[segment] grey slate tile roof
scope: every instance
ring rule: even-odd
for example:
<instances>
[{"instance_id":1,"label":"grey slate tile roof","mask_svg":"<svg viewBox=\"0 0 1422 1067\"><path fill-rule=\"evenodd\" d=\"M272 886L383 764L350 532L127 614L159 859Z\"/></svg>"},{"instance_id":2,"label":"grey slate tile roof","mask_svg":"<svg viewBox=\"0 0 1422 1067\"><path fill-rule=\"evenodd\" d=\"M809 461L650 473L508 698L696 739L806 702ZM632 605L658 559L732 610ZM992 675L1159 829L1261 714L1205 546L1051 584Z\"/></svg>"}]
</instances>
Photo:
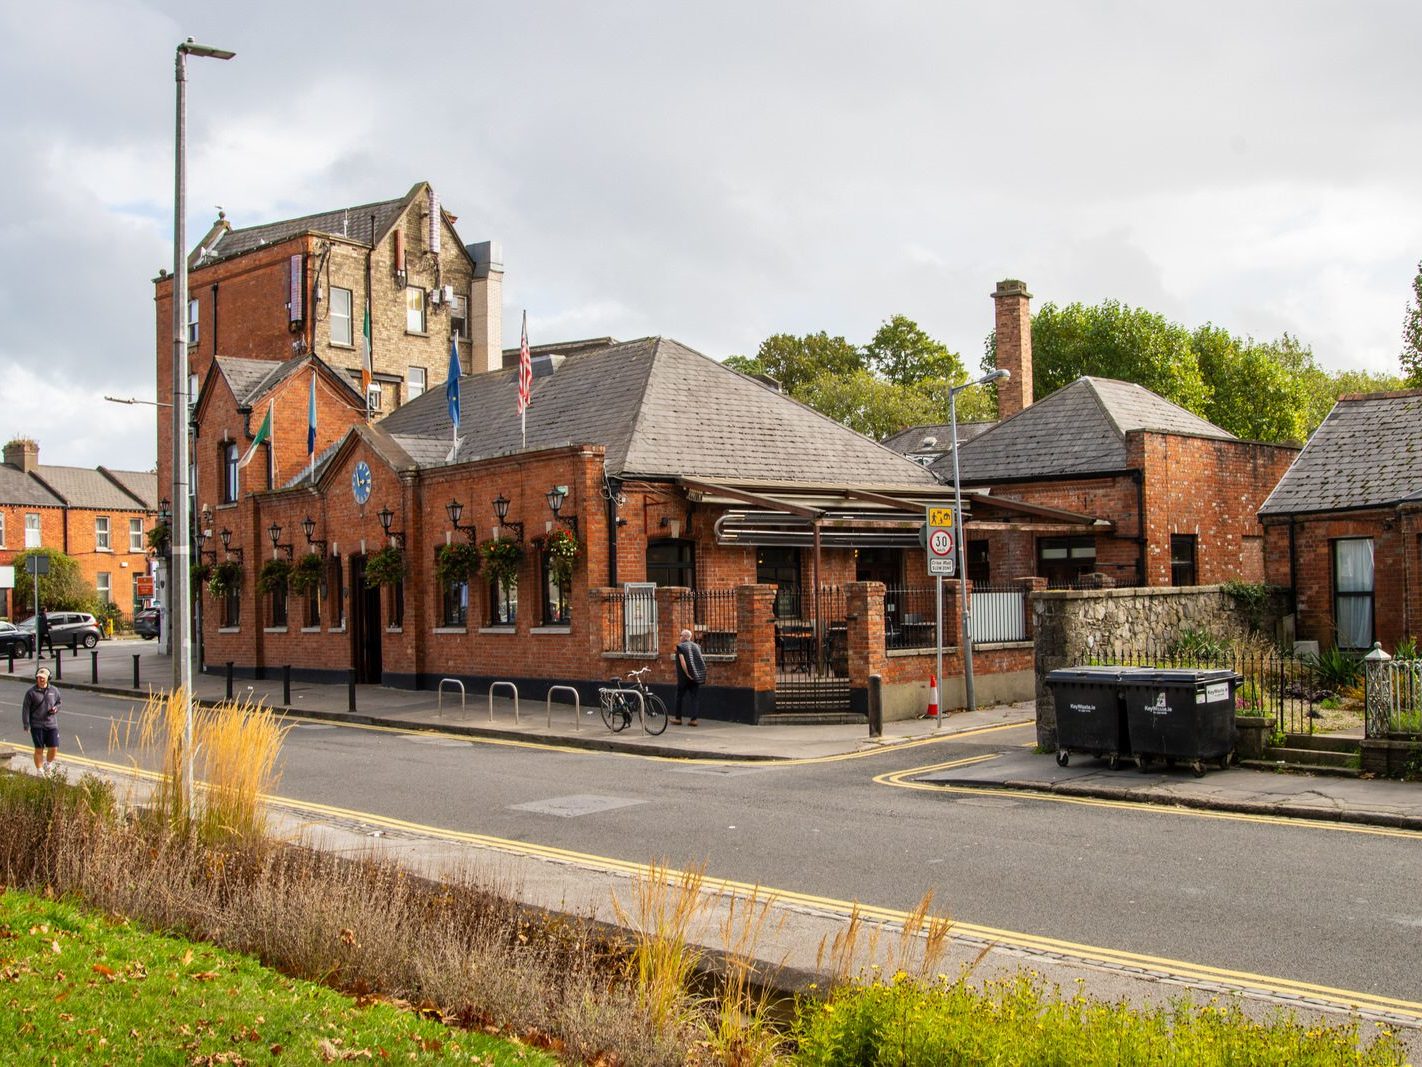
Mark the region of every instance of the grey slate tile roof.
<instances>
[{"instance_id":1,"label":"grey slate tile roof","mask_svg":"<svg viewBox=\"0 0 1422 1067\"><path fill-rule=\"evenodd\" d=\"M384 232L408 200L408 194L397 199L359 205L271 223L231 230L225 234L197 260L197 265L206 265L282 241L301 233L311 231L343 237L367 245L374 245L375 236Z\"/></svg>"},{"instance_id":2,"label":"grey slate tile roof","mask_svg":"<svg viewBox=\"0 0 1422 1067\"><path fill-rule=\"evenodd\" d=\"M128 493L139 501L145 510L156 511L160 497L158 492L156 472L141 472L116 470L100 466L100 471L113 480L118 482Z\"/></svg>"},{"instance_id":3,"label":"grey slate tile roof","mask_svg":"<svg viewBox=\"0 0 1422 1067\"><path fill-rule=\"evenodd\" d=\"M40 482L17 468L6 464L0 464L0 503L8 504L61 507L64 503L62 499Z\"/></svg>"},{"instance_id":4,"label":"grey slate tile roof","mask_svg":"<svg viewBox=\"0 0 1422 1067\"><path fill-rule=\"evenodd\" d=\"M885 438L881 442L884 446L901 453L930 452L947 452L951 450L951 428L948 423L938 424L928 424L909 427ZM957 427L959 439L965 443L993 426L995 422L965 422L960 420ZM935 444L931 446L924 444L928 438L934 438Z\"/></svg>"},{"instance_id":5,"label":"grey slate tile roof","mask_svg":"<svg viewBox=\"0 0 1422 1067\"><path fill-rule=\"evenodd\" d=\"M282 361L256 360L234 357L216 357L215 363L226 379L240 407L249 406L277 385L295 373L310 361L320 362L319 357L302 355ZM332 369L333 376L350 390L351 396L360 403L359 391L344 373Z\"/></svg>"},{"instance_id":6,"label":"grey slate tile roof","mask_svg":"<svg viewBox=\"0 0 1422 1067\"><path fill-rule=\"evenodd\" d=\"M718 479L935 485L933 477L917 464L675 341L653 337L583 351L568 357L552 375L535 377L527 420L527 449L582 443L604 445L608 472L620 476L674 477L687 476ZM516 370L510 369L461 378L461 445L455 462L465 462L520 450ZM402 406L379 423L423 466L442 463L451 439L445 392L438 388Z\"/></svg>"},{"instance_id":7,"label":"grey slate tile roof","mask_svg":"<svg viewBox=\"0 0 1422 1067\"><path fill-rule=\"evenodd\" d=\"M97 469L66 466L39 465L35 472L38 478L71 507L82 508L122 510L142 510L144 505ZM157 475L149 475L156 482Z\"/></svg>"},{"instance_id":8,"label":"grey slate tile roof","mask_svg":"<svg viewBox=\"0 0 1422 1067\"><path fill-rule=\"evenodd\" d=\"M1125 435L1133 431L1155 431L1235 441L1234 435L1134 383L1084 376L963 444L958 458L963 482L980 482L1056 475L1076 476L1120 470L1127 466ZM951 459L943 458L929 468L946 480L952 477Z\"/></svg>"},{"instance_id":9,"label":"grey slate tile roof","mask_svg":"<svg viewBox=\"0 0 1422 1067\"><path fill-rule=\"evenodd\" d=\"M1422 502L1422 390L1346 396L1339 400L1259 510L1260 515L1282 515L1395 505L1406 502Z\"/></svg>"}]
</instances>

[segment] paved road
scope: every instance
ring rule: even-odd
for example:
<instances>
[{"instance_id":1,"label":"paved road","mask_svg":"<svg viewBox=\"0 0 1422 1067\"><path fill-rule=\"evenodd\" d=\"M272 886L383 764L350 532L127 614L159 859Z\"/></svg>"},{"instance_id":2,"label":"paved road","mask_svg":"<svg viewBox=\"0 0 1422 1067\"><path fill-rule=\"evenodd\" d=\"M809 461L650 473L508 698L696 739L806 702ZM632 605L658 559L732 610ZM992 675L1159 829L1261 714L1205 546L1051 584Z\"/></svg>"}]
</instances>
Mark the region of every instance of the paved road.
<instances>
[{"instance_id":1,"label":"paved road","mask_svg":"<svg viewBox=\"0 0 1422 1067\"><path fill-rule=\"evenodd\" d=\"M426 824L638 862L664 858L676 866L705 862L709 876L910 910L928 888L958 921L1415 1001L1422 1000L1422 900L1415 881L1422 835L1378 830L954 791L899 789L873 780L889 772L1032 743L1031 727L859 757L778 765L698 764L605 753L570 752L320 724L296 726L285 747L282 796ZM129 701L70 691L65 699L66 746L121 763L129 758L107 753L111 721L129 714ZM0 741L24 745L18 723L19 687L0 689Z\"/></svg>"}]
</instances>

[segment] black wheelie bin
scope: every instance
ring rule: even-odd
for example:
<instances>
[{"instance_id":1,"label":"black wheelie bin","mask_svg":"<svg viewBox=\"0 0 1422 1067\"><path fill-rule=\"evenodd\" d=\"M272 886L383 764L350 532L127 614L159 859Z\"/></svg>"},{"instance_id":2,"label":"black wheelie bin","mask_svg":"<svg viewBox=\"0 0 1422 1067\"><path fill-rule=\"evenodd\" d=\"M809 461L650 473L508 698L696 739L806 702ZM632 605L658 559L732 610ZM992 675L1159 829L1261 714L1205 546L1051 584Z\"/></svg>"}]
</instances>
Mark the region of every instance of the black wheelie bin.
<instances>
[{"instance_id":1,"label":"black wheelie bin","mask_svg":"<svg viewBox=\"0 0 1422 1067\"><path fill-rule=\"evenodd\" d=\"M1118 769L1122 758L1131 756L1124 711L1119 692L1119 684L1124 669L1119 667L1075 667L1057 669L1048 673L1046 683L1052 692L1056 715L1057 747L1056 759L1059 766L1067 767L1071 752L1084 753L1106 759L1112 770Z\"/></svg>"},{"instance_id":2,"label":"black wheelie bin","mask_svg":"<svg viewBox=\"0 0 1422 1067\"><path fill-rule=\"evenodd\" d=\"M1243 677L1230 669L1162 669L1143 671L1121 678L1120 689L1123 696L1129 743L1141 770L1145 770L1151 759L1164 759L1169 766L1179 762L1188 764L1196 776L1203 776L1206 763L1215 763L1222 769L1227 768L1237 743L1235 691Z\"/></svg>"}]
</instances>

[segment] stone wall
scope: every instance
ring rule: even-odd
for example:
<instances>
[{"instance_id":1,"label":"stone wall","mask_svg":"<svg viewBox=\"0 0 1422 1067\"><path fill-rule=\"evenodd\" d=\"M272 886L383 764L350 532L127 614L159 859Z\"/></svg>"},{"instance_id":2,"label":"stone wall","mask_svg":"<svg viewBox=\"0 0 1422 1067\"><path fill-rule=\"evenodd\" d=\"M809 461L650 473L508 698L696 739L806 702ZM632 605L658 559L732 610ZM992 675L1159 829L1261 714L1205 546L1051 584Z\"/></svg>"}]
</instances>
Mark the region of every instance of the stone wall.
<instances>
[{"instance_id":1,"label":"stone wall","mask_svg":"<svg viewBox=\"0 0 1422 1067\"><path fill-rule=\"evenodd\" d=\"M1056 748L1055 709L1045 678L1051 670L1164 651L1188 628L1223 637L1243 635L1250 629L1249 613L1219 586L1038 591L1032 594L1032 615L1036 646L1035 661L1038 743L1046 748ZM1287 595L1281 590L1272 597L1260 620L1263 632L1274 633L1287 606Z\"/></svg>"}]
</instances>

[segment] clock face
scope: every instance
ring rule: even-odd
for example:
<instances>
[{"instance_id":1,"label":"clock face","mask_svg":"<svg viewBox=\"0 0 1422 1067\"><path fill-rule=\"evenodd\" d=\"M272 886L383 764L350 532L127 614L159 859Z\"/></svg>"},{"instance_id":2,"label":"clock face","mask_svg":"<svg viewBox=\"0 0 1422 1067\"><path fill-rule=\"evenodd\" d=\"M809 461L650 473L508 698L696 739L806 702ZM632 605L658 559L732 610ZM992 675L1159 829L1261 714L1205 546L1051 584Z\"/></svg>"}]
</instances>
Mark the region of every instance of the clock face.
<instances>
[{"instance_id":1,"label":"clock face","mask_svg":"<svg viewBox=\"0 0 1422 1067\"><path fill-rule=\"evenodd\" d=\"M352 489L357 504L364 505L369 498L372 490L372 473L367 463L363 460L357 463L352 474Z\"/></svg>"}]
</instances>

